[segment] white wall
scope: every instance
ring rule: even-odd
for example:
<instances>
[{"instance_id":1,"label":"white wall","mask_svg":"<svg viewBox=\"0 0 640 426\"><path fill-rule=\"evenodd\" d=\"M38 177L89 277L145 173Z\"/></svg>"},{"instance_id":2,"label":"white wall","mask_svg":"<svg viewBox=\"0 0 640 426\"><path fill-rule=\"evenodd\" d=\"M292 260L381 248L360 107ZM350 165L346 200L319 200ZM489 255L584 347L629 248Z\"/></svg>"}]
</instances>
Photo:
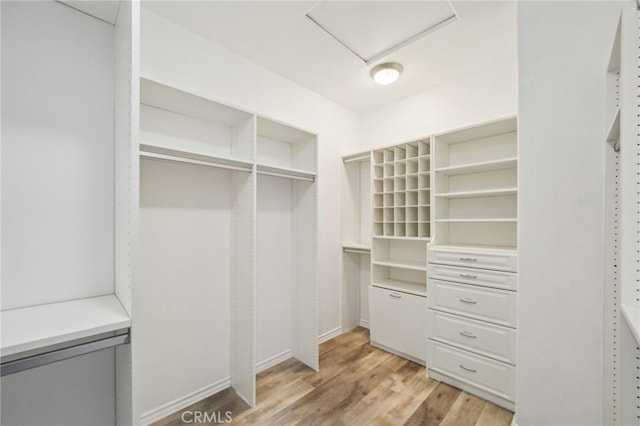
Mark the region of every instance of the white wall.
<instances>
[{"instance_id":1,"label":"white wall","mask_svg":"<svg viewBox=\"0 0 640 426\"><path fill-rule=\"evenodd\" d=\"M358 119L356 114L250 61L143 8L142 13L141 76L242 109L251 111L319 134L319 178L318 182L319 228L318 262L320 306L319 333L325 333L340 326L340 277L338 265L340 261L340 165L339 154L356 148L358 141Z\"/></svg>"},{"instance_id":2,"label":"white wall","mask_svg":"<svg viewBox=\"0 0 640 426\"><path fill-rule=\"evenodd\" d=\"M604 253L603 249L604 197L604 95L605 73L620 6L617 2L518 2L519 99L519 297L516 422L521 426L538 425L602 425L603 389L603 305Z\"/></svg>"},{"instance_id":3,"label":"white wall","mask_svg":"<svg viewBox=\"0 0 640 426\"><path fill-rule=\"evenodd\" d=\"M515 51L513 61L506 63L499 63L490 69L458 79L395 103L360 114L360 149L366 149L395 144L424 137L433 134L516 114L517 104L517 77Z\"/></svg>"}]
</instances>

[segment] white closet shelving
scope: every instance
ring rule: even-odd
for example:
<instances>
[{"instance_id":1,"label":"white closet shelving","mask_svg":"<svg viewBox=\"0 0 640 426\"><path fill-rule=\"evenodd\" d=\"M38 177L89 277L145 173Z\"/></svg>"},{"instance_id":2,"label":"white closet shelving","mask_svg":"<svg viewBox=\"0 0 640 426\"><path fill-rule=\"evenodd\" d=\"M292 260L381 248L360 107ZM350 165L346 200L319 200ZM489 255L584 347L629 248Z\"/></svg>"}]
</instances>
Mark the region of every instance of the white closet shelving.
<instances>
[{"instance_id":1,"label":"white closet shelving","mask_svg":"<svg viewBox=\"0 0 640 426\"><path fill-rule=\"evenodd\" d=\"M638 191L640 187L639 170L637 159L640 154L640 144L638 140L639 119L638 115L640 92L640 36L640 14L634 1L625 2L613 41L606 77L605 110L605 128L603 134L606 146L604 157L606 178L605 197L605 259L604 328L605 332L604 373L604 424L615 425L639 424L640 420L640 392L638 374L640 368L640 272L638 265L638 252L640 246L638 218L640 214Z\"/></svg>"},{"instance_id":2,"label":"white closet shelving","mask_svg":"<svg viewBox=\"0 0 640 426\"><path fill-rule=\"evenodd\" d=\"M371 267L370 310L372 344L420 363L424 364L425 356L424 340L426 336L424 316L427 277L426 244L430 240L432 223L431 204L431 144L429 138L414 141L372 151L373 165L372 169L373 199L373 241Z\"/></svg>"},{"instance_id":3,"label":"white closet shelving","mask_svg":"<svg viewBox=\"0 0 640 426\"><path fill-rule=\"evenodd\" d=\"M369 294L368 290L371 280L371 199L371 151L366 151L343 156L341 191L342 196L341 203L342 261L342 330L347 331L359 325L369 329Z\"/></svg>"},{"instance_id":4,"label":"white closet shelving","mask_svg":"<svg viewBox=\"0 0 640 426\"><path fill-rule=\"evenodd\" d=\"M95 8L81 2L2 2L2 231L2 299L0 352L2 356L2 424L133 424L137 422L136 369L132 364L133 344L129 344L135 300L134 241L136 219L134 205L137 194L137 146L131 142L136 139L137 116L133 101L137 96L139 3L114 2Z\"/></svg>"},{"instance_id":5,"label":"white closet shelving","mask_svg":"<svg viewBox=\"0 0 640 426\"><path fill-rule=\"evenodd\" d=\"M487 399L511 410L515 408L515 358L517 290L517 125L515 117L438 135L433 137L434 192L433 196L435 229L428 251L427 331L427 364L430 377L444 381Z\"/></svg>"},{"instance_id":6,"label":"white closet shelving","mask_svg":"<svg viewBox=\"0 0 640 426\"><path fill-rule=\"evenodd\" d=\"M202 398L230 386L252 406L256 401L255 374L294 355L313 368L318 369L316 270L316 135L144 78L141 84L141 267L141 295L148 301L142 313L139 339L142 353L153 354L156 361L142 367L142 423L150 423L188 405L195 393ZM167 378L158 372L158 364L180 366L181 381L173 386L163 386ZM164 337L167 330L175 330L179 335L168 348Z\"/></svg>"}]
</instances>

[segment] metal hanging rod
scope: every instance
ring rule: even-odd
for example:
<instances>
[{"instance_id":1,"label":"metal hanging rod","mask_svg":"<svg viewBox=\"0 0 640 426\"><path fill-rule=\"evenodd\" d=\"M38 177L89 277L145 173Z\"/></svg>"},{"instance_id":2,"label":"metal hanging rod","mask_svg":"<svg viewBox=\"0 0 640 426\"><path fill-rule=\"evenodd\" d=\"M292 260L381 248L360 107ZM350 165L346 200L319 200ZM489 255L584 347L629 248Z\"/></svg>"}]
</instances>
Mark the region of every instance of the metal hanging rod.
<instances>
[{"instance_id":1,"label":"metal hanging rod","mask_svg":"<svg viewBox=\"0 0 640 426\"><path fill-rule=\"evenodd\" d=\"M145 151L140 151L140 157L144 158L160 160L174 162L191 164L224 169L249 173L251 172L251 164L244 167L227 164L211 161L211 162L170 155L156 153Z\"/></svg>"},{"instance_id":2,"label":"metal hanging rod","mask_svg":"<svg viewBox=\"0 0 640 426\"><path fill-rule=\"evenodd\" d=\"M0 368L2 377L30 369L57 362L101 350L130 343L129 333L120 335L99 340L45 353L1 364Z\"/></svg>"},{"instance_id":3,"label":"metal hanging rod","mask_svg":"<svg viewBox=\"0 0 640 426\"><path fill-rule=\"evenodd\" d=\"M344 248L343 251L347 253L364 254L370 254L370 251L368 250L360 249Z\"/></svg>"},{"instance_id":4,"label":"metal hanging rod","mask_svg":"<svg viewBox=\"0 0 640 426\"><path fill-rule=\"evenodd\" d=\"M370 158L370 154L368 153L360 156L346 159L344 161L345 165L347 163L358 162L371 159Z\"/></svg>"},{"instance_id":5,"label":"metal hanging rod","mask_svg":"<svg viewBox=\"0 0 640 426\"><path fill-rule=\"evenodd\" d=\"M290 179L306 181L311 182L315 182L315 179L310 177L292 175L292 174L279 173L275 172L265 171L258 170L257 173L259 174L278 177Z\"/></svg>"}]
</instances>

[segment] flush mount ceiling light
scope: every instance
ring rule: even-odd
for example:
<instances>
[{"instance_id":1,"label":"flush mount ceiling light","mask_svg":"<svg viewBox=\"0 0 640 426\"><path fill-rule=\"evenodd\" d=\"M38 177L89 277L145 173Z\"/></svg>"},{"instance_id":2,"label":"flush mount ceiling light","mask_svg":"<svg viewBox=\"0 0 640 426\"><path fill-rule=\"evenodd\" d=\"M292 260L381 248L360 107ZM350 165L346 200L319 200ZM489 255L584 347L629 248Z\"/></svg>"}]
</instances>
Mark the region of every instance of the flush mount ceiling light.
<instances>
[{"instance_id":1,"label":"flush mount ceiling light","mask_svg":"<svg viewBox=\"0 0 640 426\"><path fill-rule=\"evenodd\" d=\"M403 71L403 67L401 64L393 62L386 63L380 64L371 69L370 75L374 81L378 84L383 85L387 85L392 83L396 81L400 76Z\"/></svg>"}]
</instances>

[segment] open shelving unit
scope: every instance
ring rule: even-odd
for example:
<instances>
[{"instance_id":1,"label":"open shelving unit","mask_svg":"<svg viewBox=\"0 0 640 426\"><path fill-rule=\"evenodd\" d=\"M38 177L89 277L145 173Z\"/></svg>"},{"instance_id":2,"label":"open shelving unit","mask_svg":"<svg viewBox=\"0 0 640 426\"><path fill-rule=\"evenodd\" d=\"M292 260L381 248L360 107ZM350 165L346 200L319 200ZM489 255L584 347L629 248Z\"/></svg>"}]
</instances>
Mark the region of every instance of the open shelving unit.
<instances>
[{"instance_id":1,"label":"open shelving unit","mask_svg":"<svg viewBox=\"0 0 640 426\"><path fill-rule=\"evenodd\" d=\"M138 308L135 301L136 282L133 272L137 193L137 106L134 100L138 83L139 4L134 2L113 2L96 9L82 2L2 2L2 15L2 300L0 346L2 361L2 424L137 424L138 416L136 400L137 370L132 360L138 346L128 337L137 324L131 320Z\"/></svg>"},{"instance_id":2,"label":"open shelving unit","mask_svg":"<svg viewBox=\"0 0 640 426\"><path fill-rule=\"evenodd\" d=\"M518 193L517 120L513 117L433 136L433 199L434 235L428 247L428 266L427 321L429 325L427 345L427 363L430 377L458 386L511 410L515 408L515 321L517 281L517 261ZM501 341L501 348L494 353L487 352L489 334ZM501 376L501 385L493 388L486 383L488 375ZM462 363L476 366L473 376L458 364ZM476 335L480 330L484 335Z\"/></svg>"},{"instance_id":3,"label":"open shelving unit","mask_svg":"<svg viewBox=\"0 0 640 426\"><path fill-rule=\"evenodd\" d=\"M341 183L341 227L342 249L342 291L341 295L342 315L342 330L347 331L359 325L369 329L369 295L368 288L370 284L371 272L371 204L372 200L371 159L371 151L362 151L343 156L342 160Z\"/></svg>"}]
</instances>

